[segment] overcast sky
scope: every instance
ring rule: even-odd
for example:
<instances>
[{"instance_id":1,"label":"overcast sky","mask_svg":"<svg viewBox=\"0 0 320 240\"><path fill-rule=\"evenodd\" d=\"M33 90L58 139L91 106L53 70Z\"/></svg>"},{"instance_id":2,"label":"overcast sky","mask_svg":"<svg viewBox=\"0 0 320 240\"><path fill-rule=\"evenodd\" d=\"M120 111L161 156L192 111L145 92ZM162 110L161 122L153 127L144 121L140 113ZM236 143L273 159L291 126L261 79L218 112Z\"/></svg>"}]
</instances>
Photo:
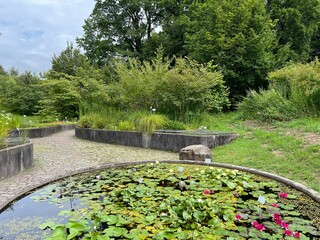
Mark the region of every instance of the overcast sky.
<instances>
[{"instance_id":1,"label":"overcast sky","mask_svg":"<svg viewBox=\"0 0 320 240\"><path fill-rule=\"evenodd\" d=\"M53 54L59 55L67 46L67 41L75 43L76 37L81 37L83 33L82 28L84 21L91 13L95 4L94 0L0 0L0 64L7 70L11 67L17 67L20 73L27 70L36 73L44 72L50 69Z\"/></svg>"}]
</instances>

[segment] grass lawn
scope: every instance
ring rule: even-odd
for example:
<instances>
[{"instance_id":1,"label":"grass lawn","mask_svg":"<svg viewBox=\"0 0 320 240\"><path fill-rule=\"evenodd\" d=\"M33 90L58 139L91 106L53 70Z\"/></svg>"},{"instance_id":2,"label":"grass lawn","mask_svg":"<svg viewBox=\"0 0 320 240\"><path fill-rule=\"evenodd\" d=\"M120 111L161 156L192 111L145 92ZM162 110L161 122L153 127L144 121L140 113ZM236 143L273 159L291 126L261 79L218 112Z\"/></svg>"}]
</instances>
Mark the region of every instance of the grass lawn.
<instances>
[{"instance_id":1,"label":"grass lawn","mask_svg":"<svg viewBox=\"0 0 320 240\"><path fill-rule=\"evenodd\" d=\"M208 123L208 129L217 131L234 132L240 134L239 138L230 144L213 149L213 161L217 162L237 165L254 168L276 174L290 179L305 185L319 192L320 192L320 118L308 119L300 119L288 122L275 122L271 124L251 121L246 121L240 120L238 113L231 113L213 116Z\"/></svg>"}]
</instances>

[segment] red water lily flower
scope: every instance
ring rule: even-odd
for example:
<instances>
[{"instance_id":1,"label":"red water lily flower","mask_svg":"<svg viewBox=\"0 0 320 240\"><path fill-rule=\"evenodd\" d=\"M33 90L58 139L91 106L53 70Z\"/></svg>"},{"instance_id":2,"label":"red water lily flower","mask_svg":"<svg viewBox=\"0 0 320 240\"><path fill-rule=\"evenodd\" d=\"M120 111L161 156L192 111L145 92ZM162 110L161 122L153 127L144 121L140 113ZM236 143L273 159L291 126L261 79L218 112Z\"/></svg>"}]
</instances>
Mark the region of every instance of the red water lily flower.
<instances>
[{"instance_id":1,"label":"red water lily flower","mask_svg":"<svg viewBox=\"0 0 320 240\"><path fill-rule=\"evenodd\" d=\"M284 192L282 192L278 195L282 198L287 198L288 196L288 194Z\"/></svg>"},{"instance_id":2,"label":"red water lily flower","mask_svg":"<svg viewBox=\"0 0 320 240\"><path fill-rule=\"evenodd\" d=\"M287 229L285 231L285 235L290 236L294 233L291 231L292 230Z\"/></svg>"},{"instance_id":3,"label":"red water lily flower","mask_svg":"<svg viewBox=\"0 0 320 240\"><path fill-rule=\"evenodd\" d=\"M300 233L299 232L295 232L293 236L294 236L294 237L299 239L300 237Z\"/></svg>"},{"instance_id":4,"label":"red water lily flower","mask_svg":"<svg viewBox=\"0 0 320 240\"><path fill-rule=\"evenodd\" d=\"M278 208L278 204L277 203L273 203L272 206L276 208L277 206Z\"/></svg>"},{"instance_id":5,"label":"red water lily flower","mask_svg":"<svg viewBox=\"0 0 320 240\"><path fill-rule=\"evenodd\" d=\"M241 220L242 218L243 217L239 214L236 214L235 217L236 220Z\"/></svg>"},{"instance_id":6,"label":"red water lily flower","mask_svg":"<svg viewBox=\"0 0 320 240\"><path fill-rule=\"evenodd\" d=\"M210 190L208 189L206 189L202 192L205 194L210 194Z\"/></svg>"},{"instance_id":7,"label":"red water lily flower","mask_svg":"<svg viewBox=\"0 0 320 240\"><path fill-rule=\"evenodd\" d=\"M255 226L255 228L260 231L264 231L265 230L265 226L264 228L263 224L260 224L256 221L255 220L252 224L254 228Z\"/></svg>"},{"instance_id":8,"label":"red water lily flower","mask_svg":"<svg viewBox=\"0 0 320 240\"><path fill-rule=\"evenodd\" d=\"M287 222L282 221L280 225L282 226L280 227L286 228L284 229L288 230L289 224L285 223Z\"/></svg>"}]
</instances>

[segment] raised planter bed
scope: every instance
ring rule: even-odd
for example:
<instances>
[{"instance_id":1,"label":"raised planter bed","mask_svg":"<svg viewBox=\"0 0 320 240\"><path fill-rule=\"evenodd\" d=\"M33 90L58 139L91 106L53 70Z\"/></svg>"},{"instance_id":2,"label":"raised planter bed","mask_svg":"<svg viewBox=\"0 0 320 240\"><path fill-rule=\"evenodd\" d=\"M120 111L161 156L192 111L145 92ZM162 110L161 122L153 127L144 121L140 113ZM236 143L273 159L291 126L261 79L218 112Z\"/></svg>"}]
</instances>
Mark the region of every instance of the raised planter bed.
<instances>
[{"instance_id":1,"label":"raised planter bed","mask_svg":"<svg viewBox=\"0 0 320 240\"><path fill-rule=\"evenodd\" d=\"M49 127L36 128L20 129L19 131L16 129L12 131L11 132L9 136L12 137L19 137L22 131L27 131L28 134L26 135L30 138L36 138L45 137L56 133L61 131L70 130L75 128L75 125L73 124L69 124L71 125L61 125Z\"/></svg>"},{"instance_id":2,"label":"raised planter bed","mask_svg":"<svg viewBox=\"0 0 320 240\"><path fill-rule=\"evenodd\" d=\"M180 151L180 149L190 145L201 144L205 145L210 148L212 148L229 143L233 140L239 136L237 134L229 133L216 133L205 131L206 132L194 131L163 131L155 132L150 135L144 133L138 132L123 131L103 130L81 128L75 127L75 133L76 137L87 140L106 143L110 144L114 144L138 147L149 148L161 150L172 151Z\"/></svg>"},{"instance_id":3,"label":"raised planter bed","mask_svg":"<svg viewBox=\"0 0 320 240\"><path fill-rule=\"evenodd\" d=\"M31 143L28 143L20 145L10 147L0 150L0 180L2 180L9 177L19 173L31 167L32 167L33 161L33 144Z\"/></svg>"}]
</instances>

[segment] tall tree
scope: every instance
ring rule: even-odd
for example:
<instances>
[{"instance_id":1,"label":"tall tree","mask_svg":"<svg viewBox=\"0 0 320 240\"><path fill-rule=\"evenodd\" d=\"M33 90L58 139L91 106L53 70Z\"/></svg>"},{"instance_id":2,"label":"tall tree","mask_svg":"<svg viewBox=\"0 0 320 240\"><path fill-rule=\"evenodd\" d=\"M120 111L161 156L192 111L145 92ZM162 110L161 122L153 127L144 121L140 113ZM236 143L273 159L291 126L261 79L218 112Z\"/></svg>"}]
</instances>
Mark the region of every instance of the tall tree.
<instances>
[{"instance_id":1,"label":"tall tree","mask_svg":"<svg viewBox=\"0 0 320 240\"><path fill-rule=\"evenodd\" d=\"M96 3L92 13L88 19L86 19L83 27L84 31L84 36L77 39L77 43L86 51L86 55L92 62L97 63L101 66L111 57L117 56L134 57L142 59L143 46L146 41L151 38L152 34L160 24L160 21L162 9L158 3L158 1L152 0L95 0Z\"/></svg>"},{"instance_id":2,"label":"tall tree","mask_svg":"<svg viewBox=\"0 0 320 240\"><path fill-rule=\"evenodd\" d=\"M317 41L319 41L320 7L320 0L268 0L266 3L266 8L272 19L276 21L276 27L279 44L281 46L287 45L289 49L289 60L304 62L314 55L317 55L320 50Z\"/></svg>"},{"instance_id":3,"label":"tall tree","mask_svg":"<svg viewBox=\"0 0 320 240\"><path fill-rule=\"evenodd\" d=\"M268 71L273 68L274 61L274 56L273 52L276 45L276 35L274 29L274 23L269 17L265 9L265 2L260 0L205 0L203 1L195 1L189 5L189 14L190 21L188 24L187 40L186 45L189 52L189 56L200 62L204 63L212 61L214 64L218 64L223 73L226 84L229 87L231 95L235 101L239 100L239 97L245 95L247 90L252 89L256 89L267 85L266 76Z\"/></svg>"},{"instance_id":4,"label":"tall tree","mask_svg":"<svg viewBox=\"0 0 320 240\"><path fill-rule=\"evenodd\" d=\"M61 52L58 56L54 54L54 55L51 62L52 62L52 69L53 71L63 73L68 75L75 76L76 75L76 71L78 67L88 67L89 65L87 61L85 56L81 53L79 49L74 47L72 42L68 42L67 45L66 49Z\"/></svg>"}]
</instances>

